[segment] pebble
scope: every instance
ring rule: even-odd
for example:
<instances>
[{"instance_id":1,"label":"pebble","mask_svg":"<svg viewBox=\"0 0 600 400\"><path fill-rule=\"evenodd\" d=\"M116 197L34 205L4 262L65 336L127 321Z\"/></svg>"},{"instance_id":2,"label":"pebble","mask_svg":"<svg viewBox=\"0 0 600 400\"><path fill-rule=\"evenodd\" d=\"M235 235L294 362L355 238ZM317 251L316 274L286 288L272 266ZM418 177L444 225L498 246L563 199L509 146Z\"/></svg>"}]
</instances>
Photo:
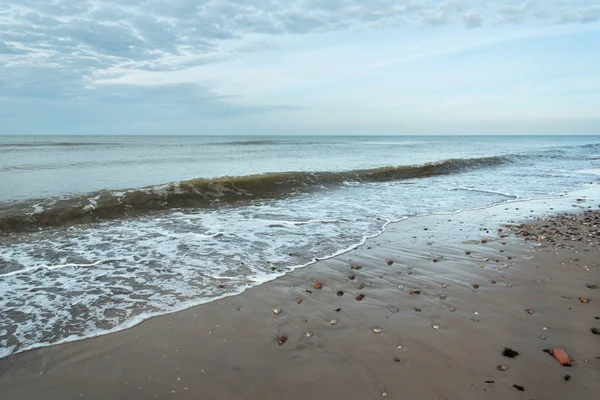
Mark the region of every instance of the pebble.
<instances>
[{"instance_id":1,"label":"pebble","mask_svg":"<svg viewBox=\"0 0 600 400\"><path fill-rule=\"evenodd\" d=\"M500 371L505 371L509 368L508 367L504 365L500 365L496 368Z\"/></svg>"},{"instance_id":2,"label":"pebble","mask_svg":"<svg viewBox=\"0 0 600 400\"><path fill-rule=\"evenodd\" d=\"M304 335L308 338L310 338L314 335L313 334L312 332L308 332Z\"/></svg>"},{"instance_id":3,"label":"pebble","mask_svg":"<svg viewBox=\"0 0 600 400\"><path fill-rule=\"evenodd\" d=\"M399 284L398 289L402 290L406 287L404 285L400 285Z\"/></svg>"},{"instance_id":4,"label":"pebble","mask_svg":"<svg viewBox=\"0 0 600 400\"><path fill-rule=\"evenodd\" d=\"M590 289L597 289L597 286L593 284L586 284L586 287Z\"/></svg>"},{"instance_id":5,"label":"pebble","mask_svg":"<svg viewBox=\"0 0 600 400\"><path fill-rule=\"evenodd\" d=\"M403 347L402 345L398 345L397 348L398 349L400 350L404 348Z\"/></svg>"},{"instance_id":6,"label":"pebble","mask_svg":"<svg viewBox=\"0 0 600 400\"><path fill-rule=\"evenodd\" d=\"M363 283L362 282L358 284L357 287L359 289L364 289L364 287L365 287Z\"/></svg>"},{"instance_id":7,"label":"pebble","mask_svg":"<svg viewBox=\"0 0 600 400\"><path fill-rule=\"evenodd\" d=\"M448 309L452 312L453 312L457 309L455 307L451 307Z\"/></svg>"},{"instance_id":8,"label":"pebble","mask_svg":"<svg viewBox=\"0 0 600 400\"><path fill-rule=\"evenodd\" d=\"M390 307L389 310L391 313L395 313L399 312L399 308L395 307Z\"/></svg>"},{"instance_id":9,"label":"pebble","mask_svg":"<svg viewBox=\"0 0 600 400\"><path fill-rule=\"evenodd\" d=\"M373 331L374 333L378 333L377 334L382 332L382 329L380 328L374 328Z\"/></svg>"},{"instance_id":10,"label":"pebble","mask_svg":"<svg viewBox=\"0 0 600 400\"><path fill-rule=\"evenodd\" d=\"M549 329L546 327L541 328L545 331L546 331Z\"/></svg>"},{"instance_id":11,"label":"pebble","mask_svg":"<svg viewBox=\"0 0 600 400\"><path fill-rule=\"evenodd\" d=\"M382 397L388 397L388 393L387 392L383 392L382 395Z\"/></svg>"},{"instance_id":12,"label":"pebble","mask_svg":"<svg viewBox=\"0 0 600 400\"><path fill-rule=\"evenodd\" d=\"M438 297L442 300L444 300L448 297L445 295L441 295Z\"/></svg>"},{"instance_id":13,"label":"pebble","mask_svg":"<svg viewBox=\"0 0 600 400\"><path fill-rule=\"evenodd\" d=\"M534 310L530 308L525 310L528 314L532 315L530 314L534 314Z\"/></svg>"},{"instance_id":14,"label":"pebble","mask_svg":"<svg viewBox=\"0 0 600 400\"><path fill-rule=\"evenodd\" d=\"M448 286L446 284L442 284L442 288L446 288Z\"/></svg>"},{"instance_id":15,"label":"pebble","mask_svg":"<svg viewBox=\"0 0 600 400\"><path fill-rule=\"evenodd\" d=\"M273 309L273 313L276 315L278 315L283 311L280 309Z\"/></svg>"},{"instance_id":16,"label":"pebble","mask_svg":"<svg viewBox=\"0 0 600 400\"><path fill-rule=\"evenodd\" d=\"M344 295L344 292L343 291L339 291L336 293L338 297L339 295L340 297Z\"/></svg>"},{"instance_id":17,"label":"pebble","mask_svg":"<svg viewBox=\"0 0 600 400\"><path fill-rule=\"evenodd\" d=\"M338 324L338 321L335 319L333 319L330 321L330 325L334 326Z\"/></svg>"},{"instance_id":18,"label":"pebble","mask_svg":"<svg viewBox=\"0 0 600 400\"><path fill-rule=\"evenodd\" d=\"M479 287L479 285L478 284L474 284L471 286L475 289L478 289Z\"/></svg>"},{"instance_id":19,"label":"pebble","mask_svg":"<svg viewBox=\"0 0 600 400\"><path fill-rule=\"evenodd\" d=\"M586 304L590 302L590 299L587 297L581 297L580 300L580 302Z\"/></svg>"},{"instance_id":20,"label":"pebble","mask_svg":"<svg viewBox=\"0 0 600 400\"><path fill-rule=\"evenodd\" d=\"M394 360L394 362L398 363L399 362L402 360L398 357L395 357Z\"/></svg>"},{"instance_id":21,"label":"pebble","mask_svg":"<svg viewBox=\"0 0 600 400\"><path fill-rule=\"evenodd\" d=\"M358 301L362 301L365 297L365 295L363 294L358 294L360 295L356 296L356 300Z\"/></svg>"},{"instance_id":22,"label":"pebble","mask_svg":"<svg viewBox=\"0 0 600 400\"><path fill-rule=\"evenodd\" d=\"M420 313L422 310L419 308L415 308L414 311Z\"/></svg>"},{"instance_id":23,"label":"pebble","mask_svg":"<svg viewBox=\"0 0 600 400\"><path fill-rule=\"evenodd\" d=\"M436 324L431 327L435 330L439 330L440 328L440 326Z\"/></svg>"},{"instance_id":24,"label":"pebble","mask_svg":"<svg viewBox=\"0 0 600 400\"><path fill-rule=\"evenodd\" d=\"M392 265L393 263L393 261L392 260L388 260L387 263L387 265Z\"/></svg>"},{"instance_id":25,"label":"pebble","mask_svg":"<svg viewBox=\"0 0 600 400\"><path fill-rule=\"evenodd\" d=\"M547 337L543 335L542 336L541 334L540 339L545 340L547 339Z\"/></svg>"},{"instance_id":26,"label":"pebble","mask_svg":"<svg viewBox=\"0 0 600 400\"><path fill-rule=\"evenodd\" d=\"M303 299L301 298L297 298L296 300L297 304L301 304L303 301Z\"/></svg>"},{"instance_id":27,"label":"pebble","mask_svg":"<svg viewBox=\"0 0 600 400\"><path fill-rule=\"evenodd\" d=\"M281 346L286 343L287 339L288 340L287 336L279 336L278 339L278 345Z\"/></svg>"},{"instance_id":28,"label":"pebble","mask_svg":"<svg viewBox=\"0 0 600 400\"><path fill-rule=\"evenodd\" d=\"M322 289L323 286L321 282L317 282L314 284L314 288L317 289Z\"/></svg>"},{"instance_id":29,"label":"pebble","mask_svg":"<svg viewBox=\"0 0 600 400\"><path fill-rule=\"evenodd\" d=\"M596 335L600 335L600 328L591 328L591 332Z\"/></svg>"}]
</instances>

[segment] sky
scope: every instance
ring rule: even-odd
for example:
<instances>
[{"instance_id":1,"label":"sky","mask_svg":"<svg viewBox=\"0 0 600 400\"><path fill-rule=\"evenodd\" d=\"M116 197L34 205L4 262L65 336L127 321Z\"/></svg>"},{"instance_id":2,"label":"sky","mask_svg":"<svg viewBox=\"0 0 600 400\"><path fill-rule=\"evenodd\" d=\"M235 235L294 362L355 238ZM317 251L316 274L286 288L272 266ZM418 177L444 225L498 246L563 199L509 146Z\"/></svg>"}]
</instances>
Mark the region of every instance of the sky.
<instances>
[{"instance_id":1,"label":"sky","mask_svg":"<svg viewBox=\"0 0 600 400\"><path fill-rule=\"evenodd\" d=\"M600 0L251 0L226 1L218 0L0 0L0 134L199 134L206 135L377 134L600 134Z\"/></svg>"}]
</instances>

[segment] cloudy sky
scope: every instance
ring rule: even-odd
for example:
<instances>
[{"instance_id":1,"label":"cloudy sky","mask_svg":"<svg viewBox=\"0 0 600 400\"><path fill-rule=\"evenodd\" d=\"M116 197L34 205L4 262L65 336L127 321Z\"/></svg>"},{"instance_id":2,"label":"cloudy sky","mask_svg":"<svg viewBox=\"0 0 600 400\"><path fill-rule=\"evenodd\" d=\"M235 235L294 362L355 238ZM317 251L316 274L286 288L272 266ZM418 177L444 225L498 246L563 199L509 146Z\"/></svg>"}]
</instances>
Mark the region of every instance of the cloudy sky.
<instances>
[{"instance_id":1,"label":"cloudy sky","mask_svg":"<svg viewBox=\"0 0 600 400\"><path fill-rule=\"evenodd\" d=\"M600 0L261 0L0 0L0 134L124 133L133 134L563 134L600 134Z\"/></svg>"}]
</instances>

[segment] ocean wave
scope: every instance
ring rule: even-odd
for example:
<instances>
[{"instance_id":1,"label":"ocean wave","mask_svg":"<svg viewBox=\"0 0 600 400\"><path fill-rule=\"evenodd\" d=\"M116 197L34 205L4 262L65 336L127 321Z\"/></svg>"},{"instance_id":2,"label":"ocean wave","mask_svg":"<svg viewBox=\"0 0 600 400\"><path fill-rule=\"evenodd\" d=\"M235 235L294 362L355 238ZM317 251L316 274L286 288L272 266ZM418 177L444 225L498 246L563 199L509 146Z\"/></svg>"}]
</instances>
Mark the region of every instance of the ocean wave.
<instances>
[{"instance_id":1,"label":"ocean wave","mask_svg":"<svg viewBox=\"0 0 600 400\"><path fill-rule=\"evenodd\" d=\"M52 200L51 206L45 207L40 211L40 199L32 203L12 204L10 208L10 214L3 213L0 217L0 232L5 233L37 230L41 227L68 226L79 223L89 223L112 219L139 216L150 212L178 208L192 208L213 207L257 200L280 198L295 194L338 187L349 181L364 183L414 179L458 173L470 170L492 167L511 162L510 157L482 157L484 158L454 159L420 165L400 166L388 166L370 169L335 172L280 172L243 176L208 179L197 179L117 192L111 191L97 192L66 199ZM31 212L34 203L39 212Z\"/></svg>"}]
</instances>

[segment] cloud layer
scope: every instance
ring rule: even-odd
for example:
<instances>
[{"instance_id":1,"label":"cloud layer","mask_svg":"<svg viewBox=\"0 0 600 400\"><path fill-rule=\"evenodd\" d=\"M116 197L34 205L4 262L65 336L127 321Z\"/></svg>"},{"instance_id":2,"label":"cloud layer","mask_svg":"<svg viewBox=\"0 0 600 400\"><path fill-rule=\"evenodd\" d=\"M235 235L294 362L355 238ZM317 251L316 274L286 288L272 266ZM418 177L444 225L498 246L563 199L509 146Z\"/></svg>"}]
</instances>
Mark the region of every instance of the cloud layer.
<instances>
[{"instance_id":1,"label":"cloud layer","mask_svg":"<svg viewBox=\"0 0 600 400\"><path fill-rule=\"evenodd\" d=\"M84 0L75 2L70 0L0 0L0 98L15 98L62 101L84 97L89 101L99 100L97 81L125 71L178 71L197 66L217 63L263 52L275 46L273 39L281 37L315 35L347 31L364 31L402 27L418 30L436 29L441 26L455 26L464 29L513 25L527 25L544 26L593 23L600 20L600 2L577 0L484 1L476 0L243 0L236 1L206 0ZM216 110L227 106L227 100L205 88L197 87L203 102L209 101ZM114 102L114 91L103 88L102 96ZM266 111L273 105L265 105Z\"/></svg>"}]
</instances>

